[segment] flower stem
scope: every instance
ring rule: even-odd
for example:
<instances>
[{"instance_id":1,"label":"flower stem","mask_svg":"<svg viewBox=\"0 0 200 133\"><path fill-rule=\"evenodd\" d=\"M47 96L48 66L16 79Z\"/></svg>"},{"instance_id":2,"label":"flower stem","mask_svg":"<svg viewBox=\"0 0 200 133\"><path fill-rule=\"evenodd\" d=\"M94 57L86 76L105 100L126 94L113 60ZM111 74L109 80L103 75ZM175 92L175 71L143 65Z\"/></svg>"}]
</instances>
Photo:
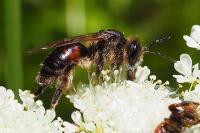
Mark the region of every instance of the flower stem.
<instances>
[{"instance_id":1,"label":"flower stem","mask_svg":"<svg viewBox=\"0 0 200 133\"><path fill-rule=\"evenodd\" d=\"M17 92L19 88L22 88L22 69L21 44L21 0L4 0L5 12L4 17L5 15L5 37L7 60L6 74L7 78L8 86L10 88L12 88L15 93Z\"/></svg>"}]
</instances>

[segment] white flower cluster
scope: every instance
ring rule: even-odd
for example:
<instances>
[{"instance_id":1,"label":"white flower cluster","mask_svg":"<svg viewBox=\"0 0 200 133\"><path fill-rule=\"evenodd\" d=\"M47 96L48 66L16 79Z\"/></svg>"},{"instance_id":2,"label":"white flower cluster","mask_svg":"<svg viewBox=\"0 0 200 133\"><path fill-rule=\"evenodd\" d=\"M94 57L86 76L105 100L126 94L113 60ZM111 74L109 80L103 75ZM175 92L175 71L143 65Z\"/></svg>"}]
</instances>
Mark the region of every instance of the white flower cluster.
<instances>
[{"instance_id":1,"label":"white flower cluster","mask_svg":"<svg viewBox=\"0 0 200 133\"><path fill-rule=\"evenodd\" d=\"M173 75L177 80L178 83L182 83L186 82L190 83L199 82L200 74L199 65L198 63L192 66L192 61L191 57L187 54L182 54L180 57L180 61L177 61L174 65L176 71L182 74L183 75Z\"/></svg>"},{"instance_id":2,"label":"white flower cluster","mask_svg":"<svg viewBox=\"0 0 200 133\"><path fill-rule=\"evenodd\" d=\"M79 111L74 112L72 115L74 122L81 127L80 131L97 133L153 133L155 128L164 118L169 116L170 114L168 109L168 105L181 101L177 98L169 98L170 93L164 84L159 85L160 81L154 83L155 76L152 76L150 80L147 79L149 75L150 71L147 67L140 67L136 75L138 74L138 76L142 73L147 76L141 76L139 77L143 79L135 79L140 82L124 81L113 83L109 83L105 82L100 86L84 86L78 90L75 95L69 96L70 100Z\"/></svg>"},{"instance_id":3,"label":"white flower cluster","mask_svg":"<svg viewBox=\"0 0 200 133\"><path fill-rule=\"evenodd\" d=\"M76 128L76 127L69 123L68 122L64 122L61 118L56 118L58 119L54 120L56 115L54 110L47 110L42 106L42 102L38 100L36 103L33 99L33 95L28 92L30 91L19 91L20 98L22 102L22 104L21 104L16 100L14 98L14 93L10 90L6 90L4 87L0 86L0 133L64 133L75 132Z\"/></svg>"},{"instance_id":4,"label":"white flower cluster","mask_svg":"<svg viewBox=\"0 0 200 133\"><path fill-rule=\"evenodd\" d=\"M191 57L187 54L182 54L180 57L180 61L177 61L174 65L175 68L177 72L178 72L182 75L173 75L177 80L178 83L186 83L184 82L191 83L193 85L195 83L199 84L200 82L200 76L199 63L196 64L192 66L192 61ZM200 50L200 26L198 25L194 25L192 28L191 35L189 36L185 35L182 37L186 40L187 46L188 46L192 48L197 48L195 49Z\"/></svg>"}]
</instances>

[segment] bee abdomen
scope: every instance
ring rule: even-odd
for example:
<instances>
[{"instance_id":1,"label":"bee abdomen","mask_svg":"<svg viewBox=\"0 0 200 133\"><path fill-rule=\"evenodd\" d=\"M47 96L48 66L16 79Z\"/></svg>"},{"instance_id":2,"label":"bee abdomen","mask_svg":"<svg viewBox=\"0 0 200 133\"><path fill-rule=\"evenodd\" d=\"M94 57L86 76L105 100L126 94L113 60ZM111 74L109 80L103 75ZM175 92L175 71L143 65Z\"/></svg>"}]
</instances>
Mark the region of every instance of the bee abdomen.
<instances>
[{"instance_id":1,"label":"bee abdomen","mask_svg":"<svg viewBox=\"0 0 200 133\"><path fill-rule=\"evenodd\" d=\"M60 47L56 49L51 53L48 56L44 62L42 66L41 70L37 79L37 81L41 84L52 83L47 80L51 79L55 79L63 73L63 70L67 71L70 71L71 69L71 68L68 70L67 67L74 65L79 63L80 58L85 57L88 53L87 48L82 45L83 44L78 43L76 44L69 45L61 47Z\"/></svg>"},{"instance_id":2,"label":"bee abdomen","mask_svg":"<svg viewBox=\"0 0 200 133\"><path fill-rule=\"evenodd\" d=\"M61 59L60 57L62 53L59 49L58 49L54 51L50 54L48 56L45 61L44 61L40 72L39 73L39 74L36 80L37 80L39 84L43 84L46 85L50 84L60 75L66 64L66 60Z\"/></svg>"},{"instance_id":3,"label":"bee abdomen","mask_svg":"<svg viewBox=\"0 0 200 133\"><path fill-rule=\"evenodd\" d=\"M50 76L55 76L60 74L60 70L61 70L65 67L66 63L66 61L61 59L60 57L62 53L59 53L55 51L56 52L51 53L44 62L42 67L41 69L41 73L40 71L41 75L43 73Z\"/></svg>"}]
</instances>

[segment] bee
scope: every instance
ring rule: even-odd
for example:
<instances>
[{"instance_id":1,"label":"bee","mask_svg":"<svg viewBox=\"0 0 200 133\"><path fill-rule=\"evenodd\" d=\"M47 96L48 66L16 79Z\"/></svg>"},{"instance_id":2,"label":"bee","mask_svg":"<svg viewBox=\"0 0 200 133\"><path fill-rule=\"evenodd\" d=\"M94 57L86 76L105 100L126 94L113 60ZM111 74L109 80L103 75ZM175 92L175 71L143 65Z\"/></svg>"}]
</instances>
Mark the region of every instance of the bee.
<instances>
[{"instance_id":1,"label":"bee","mask_svg":"<svg viewBox=\"0 0 200 133\"><path fill-rule=\"evenodd\" d=\"M51 43L44 47L39 49L54 49L47 57L44 61L40 71L36 79L39 86L37 91L34 93L36 98L43 93L46 88L55 83L57 84L57 88L54 95L52 99L51 105L54 109L57 104L61 96L64 91L69 91L71 87L70 88L71 83L70 78L71 80L73 76L72 71L76 65L89 69L91 65L96 64L96 77L99 77L100 73L103 69L105 63L110 64L112 71L117 70L123 64L125 64L127 69L127 80L135 80L135 73L137 68L141 63L143 59L143 54L153 54L162 55L159 53L155 53L150 51L149 49L159 43L169 39L169 37L164 38L156 41L151 44L147 47L142 47L140 40L136 38L130 39L126 38L122 32L115 30L110 29L108 30L101 30L97 32L78 36L65 39ZM167 56L161 56L165 58Z\"/></svg>"},{"instance_id":2,"label":"bee","mask_svg":"<svg viewBox=\"0 0 200 133\"><path fill-rule=\"evenodd\" d=\"M197 107L199 106L199 103L197 103L189 101L183 101L183 102L176 104L171 104L169 107L170 112L171 110L171 114L169 118L165 118L164 121L159 124L156 128L154 132L155 133L180 133L184 131L185 129L185 127L189 127L200 123L200 117L197 111Z\"/></svg>"}]
</instances>

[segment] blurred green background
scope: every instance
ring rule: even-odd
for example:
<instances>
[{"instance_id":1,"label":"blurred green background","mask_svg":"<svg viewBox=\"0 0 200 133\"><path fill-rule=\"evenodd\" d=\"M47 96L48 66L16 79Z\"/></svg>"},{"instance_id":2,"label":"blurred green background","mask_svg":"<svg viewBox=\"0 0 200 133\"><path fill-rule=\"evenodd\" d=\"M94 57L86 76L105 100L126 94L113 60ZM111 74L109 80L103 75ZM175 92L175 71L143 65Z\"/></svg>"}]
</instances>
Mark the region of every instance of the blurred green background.
<instances>
[{"instance_id":1,"label":"blurred green background","mask_svg":"<svg viewBox=\"0 0 200 133\"><path fill-rule=\"evenodd\" d=\"M189 53L193 58L193 62L199 62L198 58L200 54L198 51L187 47L185 41L181 38L185 34L190 34L192 25L196 24L200 24L200 0L194 0L190 1L186 0L106 0L1 0L0 3L0 85L13 89L16 94L19 88L24 89L36 90L37 85L35 81L35 78L40 68L39 64L44 60L48 53L44 51L38 53L26 54L25 52L33 48L43 46L48 42L61 39L72 36L94 32L103 29L116 29L124 32L126 36L134 36L136 35L147 44L158 38L168 35L172 36L171 40L154 48L154 51L160 52L168 55L178 60L181 53ZM175 80L171 75L176 73L173 68L173 64L156 56L150 55L145 56L143 65L147 65L158 78L163 80L169 80L171 84L175 86ZM68 100L63 96L60 103L56 109L59 116L66 120L70 120L70 115L73 110L72 106ZM74 84L76 85L80 82L87 83L87 71L76 67L76 72L74 78ZM40 98L43 99L45 107L49 107L49 106L54 90L52 87Z\"/></svg>"}]
</instances>

